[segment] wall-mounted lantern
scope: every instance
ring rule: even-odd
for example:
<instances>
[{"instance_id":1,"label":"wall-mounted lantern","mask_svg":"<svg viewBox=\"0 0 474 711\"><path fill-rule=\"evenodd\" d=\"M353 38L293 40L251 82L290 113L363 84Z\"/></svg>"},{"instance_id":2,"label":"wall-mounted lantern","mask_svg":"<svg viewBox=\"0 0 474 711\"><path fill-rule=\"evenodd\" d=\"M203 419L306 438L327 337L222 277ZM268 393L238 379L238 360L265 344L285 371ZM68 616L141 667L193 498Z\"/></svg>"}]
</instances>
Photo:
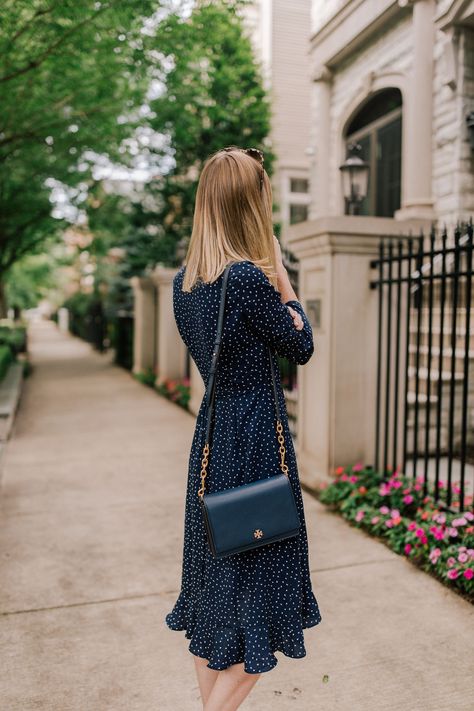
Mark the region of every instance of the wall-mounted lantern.
<instances>
[{"instance_id":1,"label":"wall-mounted lantern","mask_svg":"<svg viewBox=\"0 0 474 711\"><path fill-rule=\"evenodd\" d=\"M361 150L360 144L354 143L350 143L347 147L348 154L343 164L339 166L342 177L343 194L345 199L346 207L346 214L353 215L359 214L360 205L367 195L368 188L369 168L369 164L361 159L359 154Z\"/></svg>"},{"instance_id":2,"label":"wall-mounted lantern","mask_svg":"<svg viewBox=\"0 0 474 711\"><path fill-rule=\"evenodd\" d=\"M471 111L466 117L466 121L468 129L468 132L471 150L474 150L474 111Z\"/></svg>"}]
</instances>

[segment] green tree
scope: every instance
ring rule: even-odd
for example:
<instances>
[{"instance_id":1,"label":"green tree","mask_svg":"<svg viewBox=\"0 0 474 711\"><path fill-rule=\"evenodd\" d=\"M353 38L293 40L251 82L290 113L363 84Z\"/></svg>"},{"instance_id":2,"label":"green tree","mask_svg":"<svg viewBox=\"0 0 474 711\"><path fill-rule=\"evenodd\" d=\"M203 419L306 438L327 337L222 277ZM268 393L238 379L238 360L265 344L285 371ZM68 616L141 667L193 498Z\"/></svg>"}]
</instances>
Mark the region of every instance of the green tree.
<instances>
[{"instance_id":1,"label":"green tree","mask_svg":"<svg viewBox=\"0 0 474 711\"><path fill-rule=\"evenodd\" d=\"M6 273L22 256L40 248L45 239L55 233L60 225L52 213L50 198L52 180L60 181L81 191L94 153L106 153L111 159L124 158L119 149L122 142L143 120L138 111L150 78L149 68L152 57L147 53L146 42L150 39L142 32L144 21L160 5L154 0L4 0L1 10L0 37L0 240L0 312L4 307L1 290Z\"/></svg>"},{"instance_id":2,"label":"green tree","mask_svg":"<svg viewBox=\"0 0 474 711\"><path fill-rule=\"evenodd\" d=\"M157 261L173 266L180 263L179 245L183 248L191 233L195 197L200 170L210 154L226 145L252 146L262 149L265 155L265 166L270 175L274 158L269 140L271 109L270 100L263 86L262 69L256 61L251 44L243 25L240 9L248 3L241 0L210 0L198 2L188 18L177 12L171 14L159 24L153 41L161 55L161 78L165 90L151 103L152 115L149 123L155 131L168 137L160 157L172 157L174 165L169 171L158 176L146 186L146 200L135 206L135 232L128 236L127 252L131 255L138 252L142 263L152 264Z\"/></svg>"},{"instance_id":3,"label":"green tree","mask_svg":"<svg viewBox=\"0 0 474 711\"><path fill-rule=\"evenodd\" d=\"M41 299L47 296L51 290L57 286L56 271L61 264L57 259L49 254L39 254L35 255L27 255L13 264L6 278L6 294L8 305L17 312L35 307Z\"/></svg>"}]
</instances>

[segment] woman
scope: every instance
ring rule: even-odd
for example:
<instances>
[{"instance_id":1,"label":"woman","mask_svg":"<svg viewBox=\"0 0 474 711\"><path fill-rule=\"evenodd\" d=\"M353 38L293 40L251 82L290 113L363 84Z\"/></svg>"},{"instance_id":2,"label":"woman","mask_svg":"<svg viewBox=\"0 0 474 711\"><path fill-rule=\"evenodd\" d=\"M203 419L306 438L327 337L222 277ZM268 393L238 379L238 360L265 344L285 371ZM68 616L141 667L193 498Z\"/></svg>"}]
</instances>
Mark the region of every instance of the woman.
<instances>
[{"instance_id":1,"label":"woman","mask_svg":"<svg viewBox=\"0 0 474 711\"><path fill-rule=\"evenodd\" d=\"M273 235L271 186L260 151L232 146L214 153L205 163L197 190L193 229L185 263L173 280L174 313L179 332L206 383L209 375L224 268L230 263L222 340L216 376L214 429L212 435L206 491L214 491L237 486L279 471L278 444L275 431L273 392L268 348L270 344L275 370L279 375L276 354L303 365L314 352L312 328L288 278L277 239ZM277 387L284 431L287 465L301 523L299 535L219 559L209 552L198 496L202 452L205 435L205 400L200 405L190 456L185 515L181 594L165 620L171 630L184 630L195 664L204 711L233 711L238 708L262 673L272 670L278 661L274 654L277 650L290 657L300 658L306 655L302 630L318 624L322 618L311 585L304 511L294 449L289 429L283 390L278 376Z\"/></svg>"}]
</instances>

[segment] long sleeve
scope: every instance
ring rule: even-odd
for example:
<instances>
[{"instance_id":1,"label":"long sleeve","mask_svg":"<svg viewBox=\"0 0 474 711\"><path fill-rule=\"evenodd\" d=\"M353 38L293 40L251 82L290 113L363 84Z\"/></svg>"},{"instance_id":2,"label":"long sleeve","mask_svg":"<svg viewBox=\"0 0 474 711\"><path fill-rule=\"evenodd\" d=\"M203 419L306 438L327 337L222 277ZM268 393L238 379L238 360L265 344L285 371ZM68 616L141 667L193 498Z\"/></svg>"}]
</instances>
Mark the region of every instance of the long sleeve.
<instances>
[{"instance_id":1,"label":"long sleeve","mask_svg":"<svg viewBox=\"0 0 474 711\"><path fill-rule=\"evenodd\" d=\"M249 261L237 263L232 269L229 285L238 292L244 317L247 321L250 329L263 341L274 349L277 354L299 364L305 364L312 356L314 349L312 328L300 302L295 300L290 300L284 304L281 300L281 294L271 283L262 270ZM296 330L288 306L290 306L301 315L304 325L302 330Z\"/></svg>"}]
</instances>

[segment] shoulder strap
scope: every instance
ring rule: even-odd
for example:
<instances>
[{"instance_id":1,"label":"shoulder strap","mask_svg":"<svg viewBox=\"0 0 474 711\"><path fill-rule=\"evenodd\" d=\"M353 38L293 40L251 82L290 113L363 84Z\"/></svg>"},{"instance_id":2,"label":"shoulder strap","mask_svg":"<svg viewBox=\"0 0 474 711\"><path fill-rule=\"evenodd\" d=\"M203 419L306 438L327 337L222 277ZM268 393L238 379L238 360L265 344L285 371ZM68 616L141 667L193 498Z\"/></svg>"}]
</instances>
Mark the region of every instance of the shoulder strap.
<instances>
[{"instance_id":1,"label":"shoulder strap","mask_svg":"<svg viewBox=\"0 0 474 711\"><path fill-rule=\"evenodd\" d=\"M207 468L212 432L216 385L215 378L221 347L228 277L232 265L228 264L224 270L215 339L208 381L205 394L206 410L206 427L205 442L203 452L201 476L201 487L198 494L201 498L204 494L205 484L205 479L207 475ZM268 345L268 350L274 398L277 434L279 444L280 464L283 473L288 474L288 468L285 462L285 449L283 431L281 420L277 386L271 348Z\"/></svg>"}]
</instances>

